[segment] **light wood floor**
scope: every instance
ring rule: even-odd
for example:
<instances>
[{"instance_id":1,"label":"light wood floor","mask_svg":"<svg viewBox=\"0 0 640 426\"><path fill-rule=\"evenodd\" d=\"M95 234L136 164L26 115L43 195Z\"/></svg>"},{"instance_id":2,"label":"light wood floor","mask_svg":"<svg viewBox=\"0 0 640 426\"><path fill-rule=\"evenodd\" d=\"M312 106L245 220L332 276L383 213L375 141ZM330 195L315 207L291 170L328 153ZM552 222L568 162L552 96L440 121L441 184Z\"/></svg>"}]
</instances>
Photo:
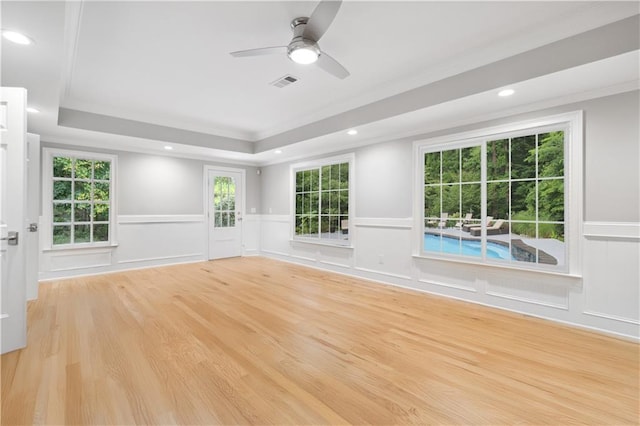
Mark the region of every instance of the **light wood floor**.
<instances>
[{"instance_id":1,"label":"light wood floor","mask_svg":"<svg viewBox=\"0 0 640 426\"><path fill-rule=\"evenodd\" d=\"M29 306L28 348L2 356L2 425L25 424L379 424L635 424L639 422L639 350L636 344L536 319L260 258L242 258L43 283L38 300Z\"/></svg>"}]
</instances>

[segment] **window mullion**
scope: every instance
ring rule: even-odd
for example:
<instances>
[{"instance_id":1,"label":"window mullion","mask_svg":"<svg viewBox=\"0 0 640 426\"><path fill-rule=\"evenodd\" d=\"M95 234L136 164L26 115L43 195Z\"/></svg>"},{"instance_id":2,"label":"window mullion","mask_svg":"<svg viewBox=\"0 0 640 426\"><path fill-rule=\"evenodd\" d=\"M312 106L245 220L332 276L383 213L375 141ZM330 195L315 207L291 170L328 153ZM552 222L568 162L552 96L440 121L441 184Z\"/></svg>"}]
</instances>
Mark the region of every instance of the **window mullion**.
<instances>
[{"instance_id":1,"label":"window mullion","mask_svg":"<svg viewBox=\"0 0 640 426\"><path fill-rule=\"evenodd\" d=\"M481 237L481 257L483 262L486 262L486 231L484 230L486 221L487 211L487 158L486 160L487 152L487 139L481 142L481 159L480 163L481 169L481 174L480 178L481 182L481 224L482 228Z\"/></svg>"}]
</instances>

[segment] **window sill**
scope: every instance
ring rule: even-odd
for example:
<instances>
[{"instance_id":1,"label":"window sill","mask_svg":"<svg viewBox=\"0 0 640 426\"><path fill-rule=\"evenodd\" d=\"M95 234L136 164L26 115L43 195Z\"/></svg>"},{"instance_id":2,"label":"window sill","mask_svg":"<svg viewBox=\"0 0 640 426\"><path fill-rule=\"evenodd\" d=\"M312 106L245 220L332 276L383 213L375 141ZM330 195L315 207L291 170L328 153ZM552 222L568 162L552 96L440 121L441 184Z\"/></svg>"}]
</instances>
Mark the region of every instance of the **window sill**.
<instances>
[{"instance_id":1,"label":"window sill","mask_svg":"<svg viewBox=\"0 0 640 426\"><path fill-rule=\"evenodd\" d=\"M414 254L412 257L416 259L441 261L467 265L506 270L527 273L541 274L546 275L580 280L583 278L581 274L574 274L567 272L528 268L511 266L509 265L503 265L496 263L492 263L476 262L470 259L459 259L447 257L432 256L421 254Z\"/></svg>"},{"instance_id":2,"label":"window sill","mask_svg":"<svg viewBox=\"0 0 640 426\"><path fill-rule=\"evenodd\" d=\"M55 247L43 248L42 251L43 253L50 252L79 251L91 251L103 249L113 249L119 246L116 242L111 244L101 245L79 246L67 246Z\"/></svg>"},{"instance_id":3,"label":"window sill","mask_svg":"<svg viewBox=\"0 0 640 426\"><path fill-rule=\"evenodd\" d=\"M350 241L343 244L341 243L334 243L326 241L318 241L303 239L290 239L290 243L298 243L316 245L332 247L339 248L348 249L352 249L354 248Z\"/></svg>"}]
</instances>

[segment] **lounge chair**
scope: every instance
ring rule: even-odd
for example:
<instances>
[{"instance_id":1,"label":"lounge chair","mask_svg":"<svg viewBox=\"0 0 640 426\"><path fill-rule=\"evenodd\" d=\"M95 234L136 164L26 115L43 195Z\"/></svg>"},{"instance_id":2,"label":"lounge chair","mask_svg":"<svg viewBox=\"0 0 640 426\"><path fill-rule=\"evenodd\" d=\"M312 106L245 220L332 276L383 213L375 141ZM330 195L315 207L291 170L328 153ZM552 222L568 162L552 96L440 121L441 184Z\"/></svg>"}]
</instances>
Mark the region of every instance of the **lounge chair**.
<instances>
[{"instance_id":1,"label":"lounge chair","mask_svg":"<svg viewBox=\"0 0 640 426\"><path fill-rule=\"evenodd\" d=\"M462 226L462 230L466 232L470 232L472 228L481 228L481 224L465 224ZM493 221L493 216L487 216L486 218L486 222L485 222L487 226L490 226L492 221Z\"/></svg>"},{"instance_id":2,"label":"lounge chair","mask_svg":"<svg viewBox=\"0 0 640 426\"><path fill-rule=\"evenodd\" d=\"M460 229L472 219L472 213L467 213L464 218L458 221L455 225L455 227Z\"/></svg>"},{"instance_id":3,"label":"lounge chair","mask_svg":"<svg viewBox=\"0 0 640 426\"><path fill-rule=\"evenodd\" d=\"M437 227L442 228L446 227L446 222L448 218L448 212L443 212L441 218L437 220L429 220L427 223L430 225L436 225L437 223Z\"/></svg>"},{"instance_id":4,"label":"lounge chair","mask_svg":"<svg viewBox=\"0 0 640 426\"><path fill-rule=\"evenodd\" d=\"M500 219L502 220L497 220L492 226L488 226L486 229L487 235L495 235L503 233L502 229L501 229L504 223L504 220ZM472 236L480 236L481 234L481 227L471 228L470 232Z\"/></svg>"}]
</instances>

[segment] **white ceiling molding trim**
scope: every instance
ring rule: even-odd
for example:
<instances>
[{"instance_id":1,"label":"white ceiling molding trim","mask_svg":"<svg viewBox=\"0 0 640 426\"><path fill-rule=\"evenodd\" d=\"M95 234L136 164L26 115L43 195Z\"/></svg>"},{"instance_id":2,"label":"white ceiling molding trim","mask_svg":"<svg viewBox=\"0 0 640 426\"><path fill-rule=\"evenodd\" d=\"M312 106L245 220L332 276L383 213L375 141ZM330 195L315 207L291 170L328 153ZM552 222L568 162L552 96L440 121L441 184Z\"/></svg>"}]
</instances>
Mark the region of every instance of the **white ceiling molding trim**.
<instances>
[{"instance_id":1,"label":"white ceiling molding trim","mask_svg":"<svg viewBox=\"0 0 640 426\"><path fill-rule=\"evenodd\" d=\"M187 141L191 145L242 153L254 153L254 147L252 142L215 135L136 121L59 107L58 114L58 125L68 127L133 137L149 139L166 142L183 143Z\"/></svg>"},{"instance_id":2,"label":"white ceiling molding trim","mask_svg":"<svg viewBox=\"0 0 640 426\"><path fill-rule=\"evenodd\" d=\"M84 0L66 2L65 9L64 46L65 46L63 68L61 75L62 80L60 90L60 106L70 95L70 90L72 83L74 67L76 60L80 34L83 9L84 5Z\"/></svg>"},{"instance_id":3,"label":"white ceiling molding trim","mask_svg":"<svg viewBox=\"0 0 640 426\"><path fill-rule=\"evenodd\" d=\"M462 73L435 82L319 121L266 138L256 142L256 153L262 152L296 143L308 139L385 119L508 85L597 61L640 49L640 14L635 16L598 28Z\"/></svg>"}]
</instances>

